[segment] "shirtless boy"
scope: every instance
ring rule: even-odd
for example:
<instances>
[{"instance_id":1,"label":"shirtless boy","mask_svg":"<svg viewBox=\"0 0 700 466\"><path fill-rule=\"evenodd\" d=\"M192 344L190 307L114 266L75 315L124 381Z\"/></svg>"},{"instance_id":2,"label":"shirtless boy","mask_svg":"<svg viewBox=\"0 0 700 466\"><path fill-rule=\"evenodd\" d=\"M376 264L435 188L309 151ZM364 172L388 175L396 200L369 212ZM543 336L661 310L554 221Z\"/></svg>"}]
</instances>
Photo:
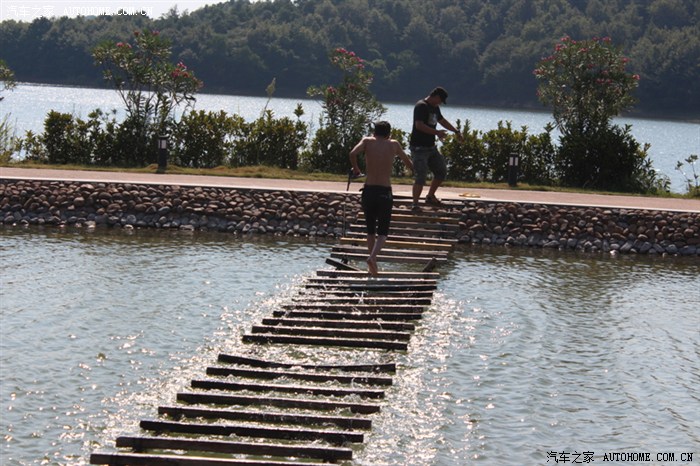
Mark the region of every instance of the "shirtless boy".
<instances>
[{"instance_id":1,"label":"shirtless boy","mask_svg":"<svg viewBox=\"0 0 700 466\"><path fill-rule=\"evenodd\" d=\"M367 261L369 273L373 276L378 276L377 256L387 240L393 205L391 179L394 157L399 156L408 169L414 170L412 162L399 143L391 138L391 126L386 120L375 123L373 136L363 138L351 151L349 155L354 175L361 174L358 164L358 154L365 152L366 179L362 194L362 206L366 220L367 236L367 244L369 255Z\"/></svg>"}]
</instances>

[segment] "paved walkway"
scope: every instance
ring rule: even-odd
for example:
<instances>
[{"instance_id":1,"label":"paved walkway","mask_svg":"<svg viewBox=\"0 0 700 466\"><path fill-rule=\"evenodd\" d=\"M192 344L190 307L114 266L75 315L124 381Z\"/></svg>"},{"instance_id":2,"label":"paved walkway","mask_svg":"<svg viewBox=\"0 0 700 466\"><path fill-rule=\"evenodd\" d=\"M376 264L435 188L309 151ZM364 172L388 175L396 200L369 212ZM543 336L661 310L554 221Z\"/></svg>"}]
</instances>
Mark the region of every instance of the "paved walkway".
<instances>
[{"instance_id":1,"label":"paved walkway","mask_svg":"<svg viewBox=\"0 0 700 466\"><path fill-rule=\"evenodd\" d=\"M0 179L64 180L68 181L136 183L145 184L162 184L188 186L205 186L262 189L277 189L324 192L346 192L347 182L340 182L247 178L215 176L90 171L14 168L0 167ZM438 192L438 197L455 199L466 199L471 198L486 201L506 201L547 204L638 209L695 212L700 212L700 200L653 197L530 191L514 189L483 189L442 187ZM410 195L411 189L410 185L394 185L394 194ZM361 181L354 181L350 187L350 192L358 192L362 185Z\"/></svg>"}]
</instances>

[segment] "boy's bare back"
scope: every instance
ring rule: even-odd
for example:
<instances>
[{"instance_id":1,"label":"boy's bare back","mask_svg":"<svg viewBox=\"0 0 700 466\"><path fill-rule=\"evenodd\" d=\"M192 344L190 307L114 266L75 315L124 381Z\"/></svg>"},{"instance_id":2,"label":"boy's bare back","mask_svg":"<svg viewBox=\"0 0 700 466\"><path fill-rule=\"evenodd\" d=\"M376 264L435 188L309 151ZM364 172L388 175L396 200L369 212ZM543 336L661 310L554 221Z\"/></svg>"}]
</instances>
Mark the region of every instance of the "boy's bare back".
<instances>
[{"instance_id":1,"label":"boy's bare back","mask_svg":"<svg viewBox=\"0 0 700 466\"><path fill-rule=\"evenodd\" d=\"M404 163L409 160L401 146L396 140L373 136L369 136L362 139L353 149L351 154L356 156L361 152L365 153L366 179L365 184L370 185L387 186L391 186L391 176L393 168L394 156L398 156L404 159Z\"/></svg>"}]
</instances>

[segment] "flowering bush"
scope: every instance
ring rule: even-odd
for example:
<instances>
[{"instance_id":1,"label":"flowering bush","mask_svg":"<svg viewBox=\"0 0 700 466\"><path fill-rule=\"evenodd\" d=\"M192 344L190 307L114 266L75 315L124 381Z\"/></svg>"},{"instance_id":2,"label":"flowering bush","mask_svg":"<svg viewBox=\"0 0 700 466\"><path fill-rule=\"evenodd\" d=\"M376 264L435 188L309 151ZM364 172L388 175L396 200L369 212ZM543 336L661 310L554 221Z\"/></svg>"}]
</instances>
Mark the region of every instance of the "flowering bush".
<instances>
[{"instance_id":1,"label":"flowering bush","mask_svg":"<svg viewBox=\"0 0 700 466\"><path fill-rule=\"evenodd\" d=\"M368 134L371 124L384 114L386 110L376 99L369 88L373 80L373 74L367 70L364 60L351 51L338 47L330 53L330 63L342 71L342 80L337 86L327 85L309 88L308 92L309 96L321 96L323 112L319 128L311 145L311 152L307 156L306 162L309 168L332 172L345 172L348 167L348 153L361 138Z\"/></svg>"},{"instance_id":2,"label":"flowering bush","mask_svg":"<svg viewBox=\"0 0 700 466\"><path fill-rule=\"evenodd\" d=\"M202 82L196 78L194 72L181 62L174 65L168 61L171 54L169 41L160 35L158 31L146 30L133 32L133 44L128 42L105 42L94 49L93 56L97 64L103 67L103 78L114 85L126 107L126 116L123 126L129 129L139 155L135 158L136 164L144 164L153 161L155 150L154 142L158 134L167 133L174 120L174 111L180 104L191 105L195 100L194 94L202 86Z\"/></svg>"},{"instance_id":3,"label":"flowering bush","mask_svg":"<svg viewBox=\"0 0 700 466\"><path fill-rule=\"evenodd\" d=\"M554 53L539 62L534 73L539 82L538 97L544 104L552 106L555 123L561 134L560 147L555 163L562 184L592 188L626 191L640 191L657 185L654 180L656 175L648 159L647 150L633 139L628 128L623 129L611 124L612 118L632 106L635 100L631 93L638 86L639 76L626 71L629 61L618 48L614 47L610 38L594 38L589 40L577 41L566 36L555 46Z\"/></svg>"},{"instance_id":4,"label":"flowering bush","mask_svg":"<svg viewBox=\"0 0 700 466\"><path fill-rule=\"evenodd\" d=\"M533 72L540 83L538 89L538 97L544 104L552 106L554 119L558 128L563 134L574 133L586 134L606 128L613 117L632 106L635 101L631 93L638 85L639 75L628 73L625 69L629 61L612 44L610 38L576 41L565 35L556 46L553 54L541 60Z\"/></svg>"}]
</instances>

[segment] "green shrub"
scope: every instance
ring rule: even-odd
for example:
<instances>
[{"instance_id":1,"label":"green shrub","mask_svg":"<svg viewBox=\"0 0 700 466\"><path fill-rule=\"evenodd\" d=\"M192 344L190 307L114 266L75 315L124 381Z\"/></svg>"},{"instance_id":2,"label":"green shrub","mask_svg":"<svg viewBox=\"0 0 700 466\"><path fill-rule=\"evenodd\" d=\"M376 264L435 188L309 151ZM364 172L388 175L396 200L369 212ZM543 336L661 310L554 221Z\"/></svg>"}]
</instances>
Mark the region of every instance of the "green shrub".
<instances>
[{"instance_id":1,"label":"green shrub","mask_svg":"<svg viewBox=\"0 0 700 466\"><path fill-rule=\"evenodd\" d=\"M468 119L463 130L461 127L461 122L457 120L457 127L460 131L462 135L462 140L452 137L448 137L445 141L441 149L442 153L445 155L448 168L448 176L450 179L470 182L485 180L487 170L486 157L486 148L478 130L470 130L470 125Z\"/></svg>"},{"instance_id":2,"label":"green shrub","mask_svg":"<svg viewBox=\"0 0 700 466\"><path fill-rule=\"evenodd\" d=\"M235 166L260 165L265 165L291 169L297 169L299 165L299 155L306 142L308 133L307 125L299 120L295 121L287 117L275 119L271 110L265 110L260 118L249 124L244 125L244 136L233 143L233 155L230 163Z\"/></svg>"},{"instance_id":3,"label":"green shrub","mask_svg":"<svg viewBox=\"0 0 700 466\"><path fill-rule=\"evenodd\" d=\"M529 135L526 140L520 155L519 167L520 179L530 184L537 185L554 185L558 179L555 165L555 161L557 150L552 141L551 134L553 127L548 124L545 128L545 132L535 135Z\"/></svg>"},{"instance_id":4,"label":"green shrub","mask_svg":"<svg viewBox=\"0 0 700 466\"><path fill-rule=\"evenodd\" d=\"M656 175L648 158L649 145L641 146L630 133L631 126L627 125L623 128L614 125L604 130L600 130L584 139L577 134L563 135L560 141L560 146L556 163L561 175L561 181L564 185L585 187L591 189L603 189L627 192L644 192L645 187L653 185Z\"/></svg>"},{"instance_id":5,"label":"green shrub","mask_svg":"<svg viewBox=\"0 0 700 466\"><path fill-rule=\"evenodd\" d=\"M497 129L487 131L482 138L483 143L485 147L485 180L493 182L501 182L507 179L509 167L509 159L512 154L521 154L525 142L527 137L526 128L524 128L520 131L513 130L511 122L507 121L504 126L503 121L499 121Z\"/></svg>"},{"instance_id":6,"label":"green shrub","mask_svg":"<svg viewBox=\"0 0 700 466\"><path fill-rule=\"evenodd\" d=\"M223 111L215 112L207 112L201 111L193 111L183 115L179 123L175 125L171 137L171 150L170 155L172 162L179 166L197 168L211 168L227 164L230 156L234 140L243 136L245 121L238 115L230 116Z\"/></svg>"}]
</instances>

